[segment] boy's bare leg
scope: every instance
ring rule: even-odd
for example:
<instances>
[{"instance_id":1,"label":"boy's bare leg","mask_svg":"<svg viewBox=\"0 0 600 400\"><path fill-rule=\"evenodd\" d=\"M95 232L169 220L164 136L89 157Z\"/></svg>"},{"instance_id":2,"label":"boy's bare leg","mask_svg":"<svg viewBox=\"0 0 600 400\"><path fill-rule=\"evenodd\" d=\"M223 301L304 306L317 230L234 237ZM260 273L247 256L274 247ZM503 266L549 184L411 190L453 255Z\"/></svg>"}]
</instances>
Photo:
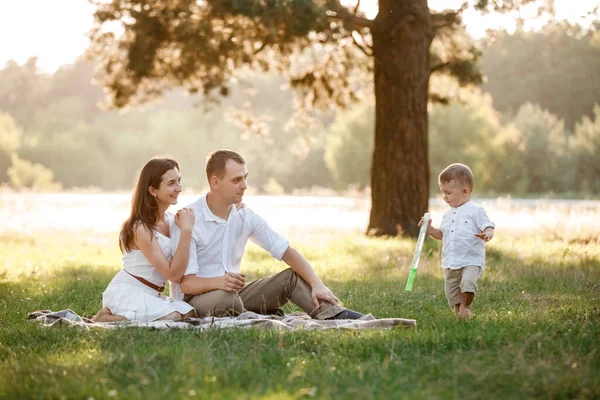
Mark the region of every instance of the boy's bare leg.
<instances>
[{"instance_id":1,"label":"boy's bare leg","mask_svg":"<svg viewBox=\"0 0 600 400\"><path fill-rule=\"evenodd\" d=\"M473 302L475 295L473 292L463 292L462 294L461 292L462 301L460 305L459 310L457 317L460 319L464 319L466 320L470 318L470 309L471 305Z\"/></svg>"},{"instance_id":2,"label":"boy's bare leg","mask_svg":"<svg viewBox=\"0 0 600 400\"><path fill-rule=\"evenodd\" d=\"M115 322L127 320L126 316L112 314L110 310L106 307L105 307L100 310L99 310L97 314L90 319L94 322Z\"/></svg>"},{"instance_id":3,"label":"boy's bare leg","mask_svg":"<svg viewBox=\"0 0 600 400\"><path fill-rule=\"evenodd\" d=\"M457 303L459 304L455 304L454 309L455 315L458 319L459 315L459 314L461 303Z\"/></svg>"}]
</instances>

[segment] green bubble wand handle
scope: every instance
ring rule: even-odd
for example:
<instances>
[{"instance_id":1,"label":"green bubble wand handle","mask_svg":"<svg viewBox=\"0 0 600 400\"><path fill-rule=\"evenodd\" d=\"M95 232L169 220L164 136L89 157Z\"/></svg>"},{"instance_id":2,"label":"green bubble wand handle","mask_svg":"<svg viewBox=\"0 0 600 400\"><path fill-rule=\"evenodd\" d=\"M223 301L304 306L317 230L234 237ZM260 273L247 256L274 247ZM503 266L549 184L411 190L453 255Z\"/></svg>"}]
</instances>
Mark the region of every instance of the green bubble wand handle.
<instances>
[{"instance_id":1,"label":"green bubble wand handle","mask_svg":"<svg viewBox=\"0 0 600 400\"><path fill-rule=\"evenodd\" d=\"M423 218L423 223L420 230L418 238L414 255L412 260L411 267L408 278L405 290L411 293L413 286L417 271L419 259L426 234L430 218L430 214L426 212Z\"/></svg>"}]
</instances>

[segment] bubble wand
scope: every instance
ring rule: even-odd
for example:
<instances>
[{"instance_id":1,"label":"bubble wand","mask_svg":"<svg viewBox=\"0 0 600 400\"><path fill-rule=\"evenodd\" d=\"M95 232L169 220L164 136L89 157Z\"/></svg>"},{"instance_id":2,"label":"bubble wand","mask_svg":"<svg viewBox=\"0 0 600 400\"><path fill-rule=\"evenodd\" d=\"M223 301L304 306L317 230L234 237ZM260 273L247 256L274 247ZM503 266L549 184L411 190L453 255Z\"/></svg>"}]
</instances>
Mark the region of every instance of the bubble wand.
<instances>
[{"instance_id":1,"label":"bubble wand","mask_svg":"<svg viewBox=\"0 0 600 400\"><path fill-rule=\"evenodd\" d=\"M420 256L430 218L430 214L426 212L423 218L423 223L420 230L418 238L414 255L412 260L411 267L408 278L405 290L408 292L412 292L414 282L416 275Z\"/></svg>"}]
</instances>

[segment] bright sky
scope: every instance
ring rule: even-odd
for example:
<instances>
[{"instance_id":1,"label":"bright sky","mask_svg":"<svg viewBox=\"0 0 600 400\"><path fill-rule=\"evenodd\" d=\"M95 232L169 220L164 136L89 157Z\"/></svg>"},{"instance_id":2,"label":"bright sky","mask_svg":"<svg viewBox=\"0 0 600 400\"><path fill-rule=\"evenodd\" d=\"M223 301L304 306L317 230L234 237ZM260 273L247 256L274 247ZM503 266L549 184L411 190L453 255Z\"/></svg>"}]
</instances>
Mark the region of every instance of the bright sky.
<instances>
[{"instance_id":1,"label":"bright sky","mask_svg":"<svg viewBox=\"0 0 600 400\"><path fill-rule=\"evenodd\" d=\"M0 0L0 66L4 65L7 60L14 59L20 64L24 63L29 57L38 55L40 68L47 72L53 72L62 64L70 63L83 52L88 43L86 35L92 24L93 7L85 0ZM504 27L510 30L515 28L514 18L490 15L482 18L474 13L467 13L464 18L470 33L477 37L483 36L488 28ZM600 0L555 0L557 17L574 21L598 4ZM439 10L445 7L458 8L463 0L429 0L429 5L432 9ZM377 10L377 0L362 0L361 6L370 18L375 17ZM348 4L355 4L357 0L342 0ZM524 14L525 17L534 15L533 8L531 14Z\"/></svg>"}]
</instances>

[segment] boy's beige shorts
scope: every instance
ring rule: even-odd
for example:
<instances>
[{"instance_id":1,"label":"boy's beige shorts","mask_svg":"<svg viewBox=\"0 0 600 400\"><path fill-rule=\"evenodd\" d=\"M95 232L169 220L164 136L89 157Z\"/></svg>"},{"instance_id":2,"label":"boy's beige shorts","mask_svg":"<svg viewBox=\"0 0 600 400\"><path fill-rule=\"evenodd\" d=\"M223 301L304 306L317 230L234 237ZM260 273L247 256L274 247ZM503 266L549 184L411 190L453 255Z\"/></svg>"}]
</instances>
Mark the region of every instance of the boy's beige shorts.
<instances>
[{"instance_id":1,"label":"boy's beige shorts","mask_svg":"<svg viewBox=\"0 0 600 400\"><path fill-rule=\"evenodd\" d=\"M482 275L482 268L478 266L467 266L459 269L450 269L446 268L444 269L445 291L450 306L461 303L462 300L461 293L468 292L477 293L477 281Z\"/></svg>"}]
</instances>

